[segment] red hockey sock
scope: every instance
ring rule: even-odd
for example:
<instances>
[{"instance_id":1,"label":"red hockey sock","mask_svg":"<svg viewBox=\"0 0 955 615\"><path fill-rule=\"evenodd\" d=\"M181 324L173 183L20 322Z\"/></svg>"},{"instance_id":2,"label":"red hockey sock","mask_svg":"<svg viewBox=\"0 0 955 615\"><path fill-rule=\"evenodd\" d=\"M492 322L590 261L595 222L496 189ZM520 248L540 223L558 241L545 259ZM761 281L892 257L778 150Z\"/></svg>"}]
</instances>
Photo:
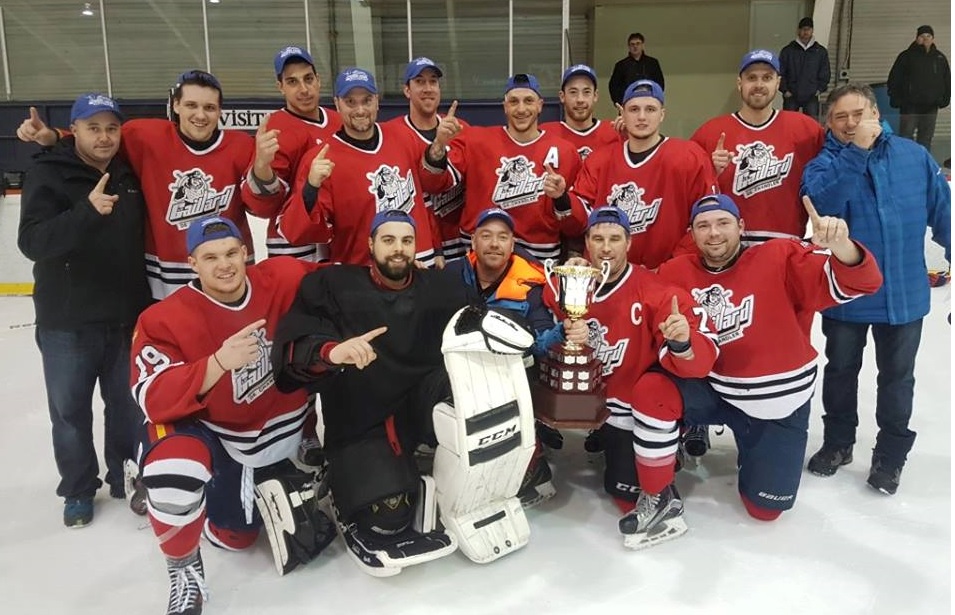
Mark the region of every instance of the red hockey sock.
<instances>
[{"instance_id":1,"label":"red hockey sock","mask_svg":"<svg viewBox=\"0 0 955 615\"><path fill-rule=\"evenodd\" d=\"M675 471L675 467L672 458L669 463L665 463L662 465L648 465L637 461L636 467L640 486L642 490L650 494L655 495L661 493L666 486L673 482Z\"/></svg>"},{"instance_id":2,"label":"red hockey sock","mask_svg":"<svg viewBox=\"0 0 955 615\"><path fill-rule=\"evenodd\" d=\"M180 480L184 485L182 489L187 495L186 500L191 496L195 496L197 508L191 512L197 516L181 524L177 523L178 514L162 513L162 505L149 495L152 504L148 512L149 520L160 543L160 548L167 557L181 558L190 554L198 548L206 513L202 492L196 493L185 486L195 484L196 463L200 465L199 473L204 474L206 481L211 474L211 455L204 442L195 437L184 435L170 435L156 443L143 459L143 482L148 495L155 479L165 489L176 489ZM166 462L161 472L150 466L160 461ZM182 473L177 472L177 462L181 463Z\"/></svg>"},{"instance_id":3,"label":"red hockey sock","mask_svg":"<svg viewBox=\"0 0 955 615\"><path fill-rule=\"evenodd\" d=\"M764 508L757 505L751 501L745 496L740 494L741 499L749 515L754 518L763 521L772 521L777 519L782 514L782 510Z\"/></svg>"},{"instance_id":4,"label":"red hockey sock","mask_svg":"<svg viewBox=\"0 0 955 615\"><path fill-rule=\"evenodd\" d=\"M635 502L622 499L618 497L611 497L614 503L623 514L628 513L633 510L635 506Z\"/></svg>"}]
</instances>

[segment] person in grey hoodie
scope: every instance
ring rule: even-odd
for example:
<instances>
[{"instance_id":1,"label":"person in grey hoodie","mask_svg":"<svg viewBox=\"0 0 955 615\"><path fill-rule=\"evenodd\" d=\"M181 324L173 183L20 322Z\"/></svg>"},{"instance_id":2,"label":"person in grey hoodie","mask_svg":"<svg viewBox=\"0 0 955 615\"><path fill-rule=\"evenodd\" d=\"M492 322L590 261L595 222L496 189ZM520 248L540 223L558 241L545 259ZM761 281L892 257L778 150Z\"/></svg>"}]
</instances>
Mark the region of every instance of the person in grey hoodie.
<instances>
[{"instance_id":1,"label":"person in grey hoodie","mask_svg":"<svg viewBox=\"0 0 955 615\"><path fill-rule=\"evenodd\" d=\"M938 110L949 105L951 93L951 73L948 58L934 45L934 31L930 25L922 25L917 30L917 38L903 51L898 55L890 71L887 84L891 107L900 109L899 135L914 140L930 150L934 135Z\"/></svg>"},{"instance_id":2,"label":"person in grey hoodie","mask_svg":"<svg viewBox=\"0 0 955 615\"><path fill-rule=\"evenodd\" d=\"M781 80L780 90L784 97L783 106L784 110L799 111L818 120L819 117L819 95L827 89L830 78L829 58L827 49L816 41L813 36L813 20L806 16L798 24L797 37L780 51Z\"/></svg>"}]
</instances>

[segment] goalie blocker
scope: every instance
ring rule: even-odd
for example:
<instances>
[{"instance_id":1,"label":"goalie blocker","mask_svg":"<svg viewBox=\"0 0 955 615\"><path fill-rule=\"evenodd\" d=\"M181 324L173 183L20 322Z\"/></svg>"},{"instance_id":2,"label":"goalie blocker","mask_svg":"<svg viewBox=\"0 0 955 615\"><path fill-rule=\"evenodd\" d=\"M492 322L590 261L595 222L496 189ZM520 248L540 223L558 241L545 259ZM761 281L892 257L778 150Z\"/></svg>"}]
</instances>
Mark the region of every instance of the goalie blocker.
<instances>
[{"instance_id":1,"label":"goalie blocker","mask_svg":"<svg viewBox=\"0 0 955 615\"><path fill-rule=\"evenodd\" d=\"M530 532L525 514L516 495L535 449L535 431L530 393L522 356L534 341L533 335L509 317L481 306L469 306L457 312L445 329L442 350L452 389L454 404L440 403L434 408L434 426L438 444L434 460L434 475L441 520L457 541L462 552L473 561L486 564L527 544Z\"/></svg>"}]
</instances>

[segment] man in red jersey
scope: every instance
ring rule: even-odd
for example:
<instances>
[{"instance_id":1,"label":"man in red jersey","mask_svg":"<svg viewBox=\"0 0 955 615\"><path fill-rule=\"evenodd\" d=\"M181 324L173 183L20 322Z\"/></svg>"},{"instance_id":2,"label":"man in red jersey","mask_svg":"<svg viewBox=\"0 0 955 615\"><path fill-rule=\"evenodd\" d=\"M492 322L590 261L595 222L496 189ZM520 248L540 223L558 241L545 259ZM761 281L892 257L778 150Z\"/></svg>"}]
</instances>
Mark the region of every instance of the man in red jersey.
<instances>
[{"instance_id":1,"label":"man in red jersey","mask_svg":"<svg viewBox=\"0 0 955 615\"><path fill-rule=\"evenodd\" d=\"M662 281L688 290L698 305L693 310L702 320L701 328L718 337L719 355L707 378L691 380L659 372L648 372L634 387L634 442L641 493L634 510L619 522L630 547L638 549L677 537L686 530L682 502L673 485L673 464L678 448L680 422L698 425L725 424L732 428L738 451L738 492L751 517L769 522L793 507L798 489L807 440L809 411L818 366L809 334L815 312L877 291L883 280L872 253L850 239L846 221L833 217L819 217L806 196L804 206L813 225L812 244L792 239L777 239L746 248L742 242L744 223L737 206L727 194L706 195L694 204L691 215L691 231L700 254L686 254L664 263L658 272Z\"/></svg>"},{"instance_id":2,"label":"man in red jersey","mask_svg":"<svg viewBox=\"0 0 955 615\"><path fill-rule=\"evenodd\" d=\"M319 107L321 80L315 69L313 57L304 49L296 46L288 46L279 51L274 58L274 68L278 89L285 99L285 107L272 113L256 133L256 156L242 191L244 202L261 202L261 207L269 211L266 245L269 256L288 255L305 260L320 262L328 259L328 246L323 244L292 245L278 233L276 219L287 197L301 159L308 150L326 143L341 126L341 120L337 112Z\"/></svg>"},{"instance_id":3,"label":"man in red jersey","mask_svg":"<svg viewBox=\"0 0 955 615\"><path fill-rule=\"evenodd\" d=\"M402 127L411 135L420 139L423 144L429 145L434 141L442 116L437 112L441 101L441 89L440 80L443 76L443 72L434 61L426 57L419 57L411 61L406 67L404 93L409 102L409 113L386 122L386 125L394 125ZM424 198L425 204L433 213L442 243L440 255L436 259L437 266L442 267L444 262L464 256L467 248L459 243L460 210L464 202L463 183L458 182L445 192L438 194L425 193ZM460 118L456 118L462 129L469 125Z\"/></svg>"},{"instance_id":4,"label":"man in red jersey","mask_svg":"<svg viewBox=\"0 0 955 615\"><path fill-rule=\"evenodd\" d=\"M691 138L711 155L719 184L719 192L732 196L747 224L743 239L747 243L759 243L774 237L804 237L808 218L799 200L799 187L803 169L821 150L824 139L824 129L812 118L794 111L777 111L772 106L780 87L780 65L777 56L769 50L756 49L744 55L740 64L737 85L742 103L738 112L714 118L703 124Z\"/></svg>"},{"instance_id":5,"label":"man in red jersey","mask_svg":"<svg viewBox=\"0 0 955 615\"><path fill-rule=\"evenodd\" d=\"M579 341L578 327L586 327L586 343L595 350L602 365L609 416L598 433L605 457L604 487L623 514L633 510L640 491L634 459L635 437L640 426L635 420L637 403L654 399L653 391L640 391L633 385L652 368L665 370L685 378L700 378L708 374L718 353L714 342L700 330L700 316L692 310L693 300L685 290L661 282L656 275L626 259L630 248L630 221L620 208L600 206L590 214L585 239L590 261L575 257L566 263L610 267L607 282L599 288L585 318L566 327L566 339ZM545 289L545 300L556 314L563 316L553 292ZM662 460L673 465L674 459Z\"/></svg>"},{"instance_id":6,"label":"man in red jersey","mask_svg":"<svg viewBox=\"0 0 955 615\"><path fill-rule=\"evenodd\" d=\"M630 221L630 262L653 269L673 255L681 241L689 243L687 233L690 209L695 200L715 190L716 178L706 154L695 142L661 135L660 128L665 117L664 94L659 85L650 80L640 80L629 85L622 98L621 114L628 139L623 145L606 147L597 151L585 161L571 190L572 196L579 198L588 207L610 205L621 209Z\"/></svg>"},{"instance_id":7,"label":"man in red jersey","mask_svg":"<svg viewBox=\"0 0 955 615\"><path fill-rule=\"evenodd\" d=\"M168 614L199 614L206 596L205 573L198 543L203 534L212 545L232 551L252 547L262 526L266 529L279 575L313 559L335 536L330 520L317 509L316 491L311 475L300 473L287 460L298 448L307 411L307 394L303 391L279 392L269 357L279 319L290 307L304 275L317 266L284 256L247 266L248 255L240 229L225 217L208 217L192 223L187 232L186 249L197 278L170 297L149 307L139 318L133 337L131 376L132 393L148 419L143 428L141 464L149 519L167 561L170 589Z\"/></svg>"},{"instance_id":8,"label":"man in red jersey","mask_svg":"<svg viewBox=\"0 0 955 615\"><path fill-rule=\"evenodd\" d=\"M221 215L233 221L241 231L246 244L251 245L251 235L246 217L247 209L255 215L268 216L268 211L258 209L255 203L244 203L241 198L241 185L255 150L255 144L250 136L238 131L221 131L218 126L222 102L222 87L211 73L193 70L181 74L171 92L170 106L172 121L157 119L133 119L124 123L122 129L122 150L141 183L147 206L146 269L152 295L156 299L162 299L192 279L196 275L188 263L183 236L189 225L200 218ZM56 142L63 131L49 128L37 118L27 118L16 133L21 140L48 146Z\"/></svg>"},{"instance_id":9,"label":"man in red jersey","mask_svg":"<svg viewBox=\"0 0 955 615\"><path fill-rule=\"evenodd\" d=\"M594 117L594 109L599 97L597 91L597 75L591 67L583 64L569 66L563 73L559 98L563 108L563 121L549 122L539 125L542 131L549 131L572 143L576 147L582 161L593 152L603 146L618 144L622 139L621 135L614 127L613 123L599 120Z\"/></svg>"},{"instance_id":10,"label":"man in red jersey","mask_svg":"<svg viewBox=\"0 0 955 615\"><path fill-rule=\"evenodd\" d=\"M571 143L550 133L543 133L538 126L538 119L544 105L538 81L532 74L515 74L506 83L503 106L507 122L505 127L471 127L458 138L452 141L447 156L453 171L462 177L465 187L465 201L460 220L461 241L468 246L479 214L489 207L500 207L513 217L516 244L538 259L557 257L560 251L561 233L571 238L582 234L587 216L580 205L575 212L565 189L575 180L580 164L579 156ZM436 160L445 158L445 150L432 146L430 156Z\"/></svg>"},{"instance_id":11,"label":"man in red jersey","mask_svg":"<svg viewBox=\"0 0 955 615\"><path fill-rule=\"evenodd\" d=\"M399 209L411 215L417 224L416 243L416 259L429 266L434 264L436 252L441 244L431 211L424 204L423 193L441 193L453 185L454 179L443 160L432 160L426 155L427 147L402 127L392 124L379 125L376 121L378 110L378 90L373 76L363 69L353 68L340 73L335 83L336 105L344 125L325 146L312 148L301 161L293 188L279 221L280 231L291 243L330 242L330 256L332 261L367 265L370 261L365 232L376 213L391 209ZM435 143L442 152L460 128L455 120L453 108L441 122L436 132Z\"/></svg>"}]
</instances>

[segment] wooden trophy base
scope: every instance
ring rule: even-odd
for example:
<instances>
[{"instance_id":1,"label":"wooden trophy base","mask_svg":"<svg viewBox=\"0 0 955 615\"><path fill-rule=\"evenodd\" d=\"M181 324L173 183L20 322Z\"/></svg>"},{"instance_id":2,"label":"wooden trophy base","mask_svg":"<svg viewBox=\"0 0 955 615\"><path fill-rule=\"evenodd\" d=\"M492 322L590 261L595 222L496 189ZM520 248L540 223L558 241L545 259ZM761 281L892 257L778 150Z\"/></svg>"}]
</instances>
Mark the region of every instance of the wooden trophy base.
<instances>
[{"instance_id":1,"label":"wooden trophy base","mask_svg":"<svg viewBox=\"0 0 955 615\"><path fill-rule=\"evenodd\" d=\"M609 415L606 405L606 387L602 382L595 391L586 393L576 392L562 392L556 391L537 381L531 381L530 387L535 416L539 420L551 427L559 429L597 429Z\"/></svg>"}]
</instances>

